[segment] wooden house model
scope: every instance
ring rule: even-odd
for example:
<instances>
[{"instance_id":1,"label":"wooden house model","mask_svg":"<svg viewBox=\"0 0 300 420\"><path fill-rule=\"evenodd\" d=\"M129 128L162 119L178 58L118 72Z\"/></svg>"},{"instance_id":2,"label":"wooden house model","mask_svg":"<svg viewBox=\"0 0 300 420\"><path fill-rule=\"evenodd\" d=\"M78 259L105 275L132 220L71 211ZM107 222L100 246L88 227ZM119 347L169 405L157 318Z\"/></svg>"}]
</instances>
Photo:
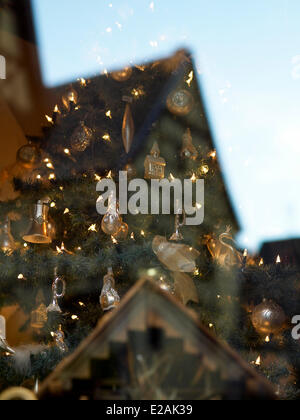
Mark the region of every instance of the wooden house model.
<instances>
[{"instance_id":1,"label":"wooden house model","mask_svg":"<svg viewBox=\"0 0 300 420\"><path fill-rule=\"evenodd\" d=\"M215 400L274 399L275 395L271 386L231 350L215 338L204 328L200 325L192 314L172 297L149 279L145 279L136 284L127 295L117 309L102 319L96 329L69 358L65 359L42 385L38 396L42 399L133 400Z\"/></svg>"}]
</instances>

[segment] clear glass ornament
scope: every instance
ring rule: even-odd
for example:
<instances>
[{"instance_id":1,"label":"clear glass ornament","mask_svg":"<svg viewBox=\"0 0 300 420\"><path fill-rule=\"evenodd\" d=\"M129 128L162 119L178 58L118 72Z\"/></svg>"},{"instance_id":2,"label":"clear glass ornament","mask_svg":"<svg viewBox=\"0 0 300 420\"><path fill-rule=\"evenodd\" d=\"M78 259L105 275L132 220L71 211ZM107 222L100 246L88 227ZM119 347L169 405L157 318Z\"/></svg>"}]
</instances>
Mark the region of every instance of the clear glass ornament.
<instances>
[{"instance_id":1,"label":"clear glass ornament","mask_svg":"<svg viewBox=\"0 0 300 420\"><path fill-rule=\"evenodd\" d=\"M146 157L144 165L145 169L145 179L164 179L165 177L165 172L166 162L164 158L160 157L160 150L157 142L155 142L151 151L151 154Z\"/></svg>"},{"instance_id":2,"label":"clear glass ornament","mask_svg":"<svg viewBox=\"0 0 300 420\"><path fill-rule=\"evenodd\" d=\"M62 313L62 311L58 303L58 299L62 298L65 296L66 290L66 283L63 278L58 277L57 270L56 268L55 271L55 279L52 285L52 287L53 297L52 302L47 309L47 312L51 312ZM59 288L59 285L61 285L62 289L61 293L58 292Z\"/></svg>"},{"instance_id":3,"label":"clear glass ornament","mask_svg":"<svg viewBox=\"0 0 300 420\"><path fill-rule=\"evenodd\" d=\"M100 297L100 304L103 311L108 311L115 308L119 305L120 301L120 298L115 288L115 281L113 272L112 268L109 268L108 271L107 275L104 277L103 282L103 286L102 291Z\"/></svg>"}]
</instances>

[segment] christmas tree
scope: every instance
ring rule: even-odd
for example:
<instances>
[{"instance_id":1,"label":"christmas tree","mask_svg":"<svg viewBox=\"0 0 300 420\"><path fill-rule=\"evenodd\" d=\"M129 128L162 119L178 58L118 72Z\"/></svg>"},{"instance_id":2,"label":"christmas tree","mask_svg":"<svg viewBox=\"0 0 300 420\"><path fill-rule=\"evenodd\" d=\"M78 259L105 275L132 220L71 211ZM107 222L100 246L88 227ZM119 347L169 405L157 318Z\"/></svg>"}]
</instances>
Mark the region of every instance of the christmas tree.
<instances>
[{"instance_id":1,"label":"christmas tree","mask_svg":"<svg viewBox=\"0 0 300 420\"><path fill-rule=\"evenodd\" d=\"M46 118L42 138L28 138L28 144L19 150L16 165L3 172L1 178L1 205L0 304L3 316L0 326L0 347L1 391L13 386L33 388L36 381L43 381L63 359L76 350L81 342L94 330L99 320L109 311L115 311L125 295L141 278L147 276L196 313L199 319L212 333L238 351L243 358L275 385L278 397L297 399L299 374L298 343L292 338L289 320L298 312L299 273L291 267L284 267L279 260L271 266L265 266L259 257L255 258L237 250L233 240L239 226L230 203L215 150L192 59L189 53L181 50L172 58L133 67L87 80L81 79L72 85L59 88L53 94L52 112ZM205 202L193 203L200 208L205 205L204 223L199 226L186 226L184 214L175 216L173 206L169 214L120 214L117 206L100 216L95 208L102 196L95 188L102 179L118 181L119 171L126 171L129 180L142 178L149 186L152 179L205 181Z\"/></svg>"}]
</instances>

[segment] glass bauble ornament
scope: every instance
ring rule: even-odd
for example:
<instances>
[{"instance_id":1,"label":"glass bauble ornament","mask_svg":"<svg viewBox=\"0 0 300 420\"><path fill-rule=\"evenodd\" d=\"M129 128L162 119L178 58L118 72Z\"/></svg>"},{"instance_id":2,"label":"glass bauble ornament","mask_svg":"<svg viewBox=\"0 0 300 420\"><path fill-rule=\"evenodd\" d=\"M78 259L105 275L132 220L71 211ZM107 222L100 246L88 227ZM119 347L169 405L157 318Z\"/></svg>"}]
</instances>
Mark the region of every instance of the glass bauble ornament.
<instances>
[{"instance_id":1,"label":"glass bauble ornament","mask_svg":"<svg viewBox=\"0 0 300 420\"><path fill-rule=\"evenodd\" d=\"M18 150L17 155L17 162L25 168L27 169L31 169L33 168L41 162L41 154L40 150L36 145L29 143L28 144L23 146Z\"/></svg>"},{"instance_id":2,"label":"glass bauble ornament","mask_svg":"<svg viewBox=\"0 0 300 420\"><path fill-rule=\"evenodd\" d=\"M11 254L17 248L13 237L11 233L10 224L10 220L8 219L1 225L0 226L0 247L2 251L8 254Z\"/></svg>"},{"instance_id":3,"label":"glass bauble ornament","mask_svg":"<svg viewBox=\"0 0 300 420\"><path fill-rule=\"evenodd\" d=\"M90 145L93 137L93 132L91 128L86 127L84 122L82 120L80 123L80 127L77 128L74 132L71 137L71 148L74 153L84 152Z\"/></svg>"},{"instance_id":4,"label":"glass bauble ornament","mask_svg":"<svg viewBox=\"0 0 300 420\"><path fill-rule=\"evenodd\" d=\"M108 210L106 214L104 216L101 223L101 227L104 233L110 236L114 236L118 234L120 230L123 223L122 217L120 215L119 211L118 206L115 199L112 197L110 197L109 202Z\"/></svg>"},{"instance_id":5,"label":"glass bauble ornament","mask_svg":"<svg viewBox=\"0 0 300 420\"><path fill-rule=\"evenodd\" d=\"M178 116L185 116L189 114L192 110L194 105L194 101L193 97L190 92L185 89L180 89L173 92L168 96L167 103L167 107L171 113L172 113Z\"/></svg>"},{"instance_id":6,"label":"glass bauble ornament","mask_svg":"<svg viewBox=\"0 0 300 420\"><path fill-rule=\"evenodd\" d=\"M119 71L112 72L111 75L111 76L115 81L120 82L124 82L128 80L131 76L133 72L132 68L130 67L125 67L125 68Z\"/></svg>"},{"instance_id":7,"label":"glass bauble ornament","mask_svg":"<svg viewBox=\"0 0 300 420\"><path fill-rule=\"evenodd\" d=\"M262 304L259 305L254 309L251 317L252 323L257 332L262 335L268 336L271 334L277 334L284 330L287 318L283 310L279 305L274 302L269 300L265 300Z\"/></svg>"},{"instance_id":8,"label":"glass bauble ornament","mask_svg":"<svg viewBox=\"0 0 300 420\"><path fill-rule=\"evenodd\" d=\"M114 237L117 241L119 241L126 240L128 236L129 228L127 224L123 222L119 231Z\"/></svg>"},{"instance_id":9,"label":"glass bauble ornament","mask_svg":"<svg viewBox=\"0 0 300 420\"><path fill-rule=\"evenodd\" d=\"M100 303L103 311L108 311L117 307L118 306L120 302L120 298L115 288L115 280L112 268L109 268L108 271L107 275L104 277L103 282L103 286L102 291L100 297Z\"/></svg>"}]
</instances>

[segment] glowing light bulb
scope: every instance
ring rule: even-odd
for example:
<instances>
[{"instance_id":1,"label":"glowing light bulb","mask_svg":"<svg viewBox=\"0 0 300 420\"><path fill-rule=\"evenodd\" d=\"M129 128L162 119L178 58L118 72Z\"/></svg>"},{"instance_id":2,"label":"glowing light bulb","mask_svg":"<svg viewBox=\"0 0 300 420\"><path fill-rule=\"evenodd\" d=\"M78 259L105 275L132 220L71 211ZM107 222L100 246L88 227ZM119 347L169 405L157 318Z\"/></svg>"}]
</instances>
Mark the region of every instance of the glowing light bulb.
<instances>
[{"instance_id":1,"label":"glowing light bulb","mask_svg":"<svg viewBox=\"0 0 300 420\"><path fill-rule=\"evenodd\" d=\"M108 111L107 111L105 115L110 119L112 119L112 114L110 110Z\"/></svg>"},{"instance_id":2,"label":"glowing light bulb","mask_svg":"<svg viewBox=\"0 0 300 420\"><path fill-rule=\"evenodd\" d=\"M46 115L45 116L46 118L49 123L53 124L53 120L50 116Z\"/></svg>"},{"instance_id":3,"label":"glowing light bulb","mask_svg":"<svg viewBox=\"0 0 300 420\"><path fill-rule=\"evenodd\" d=\"M191 178L192 183L193 182L196 182L197 180L197 178L195 174L193 174Z\"/></svg>"},{"instance_id":4,"label":"glowing light bulb","mask_svg":"<svg viewBox=\"0 0 300 420\"><path fill-rule=\"evenodd\" d=\"M79 81L82 87L86 87L87 83L85 79L84 78L80 78Z\"/></svg>"},{"instance_id":5,"label":"glowing light bulb","mask_svg":"<svg viewBox=\"0 0 300 420\"><path fill-rule=\"evenodd\" d=\"M194 73L192 70L189 74L188 79L186 81L187 85L190 87L192 82L194 79Z\"/></svg>"},{"instance_id":6,"label":"glowing light bulb","mask_svg":"<svg viewBox=\"0 0 300 420\"><path fill-rule=\"evenodd\" d=\"M102 138L104 141L110 142L111 140L111 138L109 134L104 134Z\"/></svg>"},{"instance_id":7,"label":"glowing light bulb","mask_svg":"<svg viewBox=\"0 0 300 420\"><path fill-rule=\"evenodd\" d=\"M97 229L96 224L92 224L88 229L88 231L95 232L97 232Z\"/></svg>"},{"instance_id":8,"label":"glowing light bulb","mask_svg":"<svg viewBox=\"0 0 300 420\"><path fill-rule=\"evenodd\" d=\"M201 173L204 175L208 174L209 170L209 167L207 165L203 165L201 168Z\"/></svg>"}]
</instances>

